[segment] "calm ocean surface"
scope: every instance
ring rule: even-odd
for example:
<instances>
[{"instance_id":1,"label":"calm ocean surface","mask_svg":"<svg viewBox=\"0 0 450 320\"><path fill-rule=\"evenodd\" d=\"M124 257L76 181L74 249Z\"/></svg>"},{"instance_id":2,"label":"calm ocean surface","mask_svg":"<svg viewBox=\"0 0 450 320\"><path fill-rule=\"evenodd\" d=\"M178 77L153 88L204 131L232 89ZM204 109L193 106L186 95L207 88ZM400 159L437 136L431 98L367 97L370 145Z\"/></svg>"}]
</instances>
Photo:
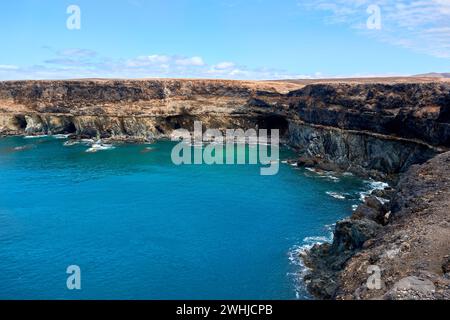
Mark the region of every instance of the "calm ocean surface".
<instances>
[{"instance_id":1,"label":"calm ocean surface","mask_svg":"<svg viewBox=\"0 0 450 320\"><path fill-rule=\"evenodd\" d=\"M302 269L296 253L305 246L328 238L333 222L351 213L352 205L359 203L360 192L370 189L369 183L350 176L321 175L282 163L276 176L260 176L258 165L194 165L174 166L169 155L174 143L162 141L151 145L122 144L113 149L88 154L86 145L63 146L64 140L52 137L34 138L11 137L0 139L0 299L284 299L309 298L298 279ZM66 268L70 265L80 265L82 290L71 291L66 288ZM282 160L292 155L288 149L281 151Z\"/></svg>"}]
</instances>

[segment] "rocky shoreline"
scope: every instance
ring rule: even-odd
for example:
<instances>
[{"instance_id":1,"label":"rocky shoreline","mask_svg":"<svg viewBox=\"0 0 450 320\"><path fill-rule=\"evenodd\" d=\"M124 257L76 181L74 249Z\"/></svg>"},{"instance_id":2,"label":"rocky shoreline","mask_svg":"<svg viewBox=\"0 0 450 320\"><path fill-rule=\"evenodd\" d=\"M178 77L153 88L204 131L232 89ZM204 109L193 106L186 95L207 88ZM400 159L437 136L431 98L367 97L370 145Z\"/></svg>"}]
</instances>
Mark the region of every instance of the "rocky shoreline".
<instances>
[{"instance_id":1,"label":"rocky shoreline","mask_svg":"<svg viewBox=\"0 0 450 320\"><path fill-rule=\"evenodd\" d=\"M168 136L174 129L183 128L192 130L193 121L201 121L205 127L214 129L247 128L280 129L281 139L298 153L297 165L320 168L326 170L351 172L358 175L383 180L397 181L395 188L375 192L364 201L350 217L336 223L333 243L314 246L302 259L311 270L305 279L310 292L320 299L449 299L450 210L449 206L450 146L450 81L408 78L399 80L393 79L316 81L260 81L190 80L158 79L152 80L78 80L56 81L12 81L0 82L0 135L70 134L77 138L91 138L104 140L141 142ZM379 268L381 289L369 290L367 283L369 266ZM388 203L379 199L389 199Z\"/></svg>"},{"instance_id":2,"label":"rocky shoreline","mask_svg":"<svg viewBox=\"0 0 450 320\"><path fill-rule=\"evenodd\" d=\"M337 222L334 232L334 238L332 244L315 245L303 258L305 265L311 269L305 279L308 289L314 296L324 299L450 299L450 216L449 212L450 198L450 151L439 155L424 164L413 166L402 176L394 189L386 191L378 191L357 208L351 217ZM367 284L370 276L369 266L379 267L380 287L371 289ZM390 200L389 204L383 204L376 198L380 196Z\"/></svg>"}]
</instances>

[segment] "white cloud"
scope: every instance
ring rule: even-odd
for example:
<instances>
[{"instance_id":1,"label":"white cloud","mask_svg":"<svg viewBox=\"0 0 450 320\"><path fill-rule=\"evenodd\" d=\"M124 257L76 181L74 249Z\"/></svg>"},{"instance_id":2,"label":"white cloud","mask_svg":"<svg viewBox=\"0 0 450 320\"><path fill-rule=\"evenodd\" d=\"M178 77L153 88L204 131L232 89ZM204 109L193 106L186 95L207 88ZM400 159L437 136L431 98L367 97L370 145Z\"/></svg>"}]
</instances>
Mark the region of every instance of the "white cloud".
<instances>
[{"instance_id":1,"label":"white cloud","mask_svg":"<svg viewBox=\"0 0 450 320\"><path fill-rule=\"evenodd\" d=\"M14 65L0 65L0 69L5 70L15 70L19 69L19 67Z\"/></svg>"},{"instance_id":2,"label":"white cloud","mask_svg":"<svg viewBox=\"0 0 450 320\"><path fill-rule=\"evenodd\" d=\"M92 57L96 56L97 54L95 51L86 49L72 48L68 48L57 52L58 55L68 57L81 57L85 58Z\"/></svg>"},{"instance_id":3,"label":"white cloud","mask_svg":"<svg viewBox=\"0 0 450 320\"><path fill-rule=\"evenodd\" d=\"M232 68L236 65L232 62L225 61L227 62L221 62L213 66L214 69L222 69L220 70Z\"/></svg>"},{"instance_id":4,"label":"white cloud","mask_svg":"<svg viewBox=\"0 0 450 320\"><path fill-rule=\"evenodd\" d=\"M223 61L225 62L221 62L214 65L207 71L209 74L218 76L220 75L224 76L228 75L232 77L233 76L240 74L239 69L237 68L235 63L227 61Z\"/></svg>"},{"instance_id":5,"label":"white cloud","mask_svg":"<svg viewBox=\"0 0 450 320\"><path fill-rule=\"evenodd\" d=\"M144 56L140 56L136 58L128 60L127 65L131 67L139 67L155 65L160 64L165 64L171 61L171 57L164 55L159 55L153 54L155 55Z\"/></svg>"},{"instance_id":6,"label":"white cloud","mask_svg":"<svg viewBox=\"0 0 450 320\"><path fill-rule=\"evenodd\" d=\"M326 17L326 22L333 23L345 24L377 40L437 57L450 58L450 0L380 0L376 1L370 0L306 0L299 2L300 6L313 10L319 10L329 13ZM376 3L381 8L382 30L368 30L365 25L369 16L366 11L368 6Z\"/></svg>"},{"instance_id":7,"label":"white cloud","mask_svg":"<svg viewBox=\"0 0 450 320\"><path fill-rule=\"evenodd\" d=\"M233 69L230 73L229 71L229 75L233 77L234 76L238 76L242 75L244 76L248 74L248 71L246 71L239 69Z\"/></svg>"},{"instance_id":8,"label":"white cloud","mask_svg":"<svg viewBox=\"0 0 450 320\"><path fill-rule=\"evenodd\" d=\"M288 73L281 70L262 68L251 68L228 61L224 61L213 64L207 64L201 56L187 57L176 55L163 55L159 54L141 55L133 58L123 59L112 59L91 51L80 49L55 50L48 48L52 54L48 59L37 65L26 66L0 65L0 79L6 80L15 79L57 79L80 78L155 78L159 77L172 78L204 78L256 80L269 79L276 79L313 78L318 75L300 75Z\"/></svg>"},{"instance_id":9,"label":"white cloud","mask_svg":"<svg viewBox=\"0 0 450 320\"><path fill-rule=\"evenodd\" d=\"M193 56L195 57L177 59L175 62L177 65L184 66L202 66L205 64L202 58L198 56Z\"/></svg>"}]
</instances>

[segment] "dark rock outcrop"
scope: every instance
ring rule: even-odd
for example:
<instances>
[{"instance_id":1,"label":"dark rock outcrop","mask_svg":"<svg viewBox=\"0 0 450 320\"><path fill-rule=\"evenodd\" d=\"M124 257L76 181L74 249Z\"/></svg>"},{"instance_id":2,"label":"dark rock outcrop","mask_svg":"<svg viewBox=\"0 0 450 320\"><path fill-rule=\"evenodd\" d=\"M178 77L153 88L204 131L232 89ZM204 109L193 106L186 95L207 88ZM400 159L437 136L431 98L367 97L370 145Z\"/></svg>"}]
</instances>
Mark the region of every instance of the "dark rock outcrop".
<instances>
[{"instance_id":1,"label":"dark rock outcrop","mask_svg":"<svg viewBox=\"0 0 450 320\"><path fill-rule=\"evenodd\" d=\"M289 95L298 99L295 105L301 119L308 123L329 126L333 126L350 130L365 131L413 139L417 139L436 146L450 145L450 124L448 116L450 105L450 87L447 82L439 83L370 84L364 84L320 84L311 86L289 93Z\"/></svg>"},{"instance_id":2,"label":"dark rock outcrop","mask_svg":"<svg viewBox=\"0 0 450 320\"><path fill-rule=\"evenodd\" d=\"M387 208L368 198L365 203L358 208L352 217L337 223L332 244L318 245L312 248L305 258L306 265L312 269L306 278L310 291L318 297L330 299L450 299L450 280L448 276L450 244L450 151L436 157L424 164L412 166L406 173L402 175L393 195L385 225L378 221ZM382 287L375 289L367 287L369 266L376 266L381 272ZM333 282L328 282L331 277Z\"/></svg>"}]
</instances>

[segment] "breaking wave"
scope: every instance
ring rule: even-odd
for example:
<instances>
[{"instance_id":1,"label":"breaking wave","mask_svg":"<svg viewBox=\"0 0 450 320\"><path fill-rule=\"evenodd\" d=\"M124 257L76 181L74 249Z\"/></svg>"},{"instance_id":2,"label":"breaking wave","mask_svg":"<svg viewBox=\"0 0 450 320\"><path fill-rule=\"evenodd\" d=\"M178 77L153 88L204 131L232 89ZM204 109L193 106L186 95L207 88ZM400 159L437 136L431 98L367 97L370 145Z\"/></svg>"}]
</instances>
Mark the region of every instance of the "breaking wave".
<instances>
[{"instance_id":1,"label":"breaking wave","mask_svg":"<svg viewBox=\"0 0 450 320\"><path fill-rule=\"evenodd\" d=\"M341 193L329 191L327 191L326 194L336 199L342 200L346 199L345 195Z\"/></svg>"},{"instance_id":2,"label":"breaking wave","mask_svg":"<svg viewBox=\"0 0 450 320\"><path fill-rule=\"evenodd\" d=\"M94 153L99 151L115 149L116 148L112 145L106 144L102 144L94 143L90 148L85 151L89 153Z\"/></svg>"},{"instance_id":3,"label":"breaking wave","mask_svg":"<svg viewBox=\"0 0 450 320\"><path fill-rule=\"evenodd\" d=\"M333 231L334 224L330 225L325 226L327 230L328 234L327 236L310 236L306 237L302 240L301 244L295 245L288 251L288 258L291 265L295 267L299 271L288 273L288 276L292 278L294 283L294 287L295 293L297 299L310 299L311 295L307 292L306 285L304 278L311 270L304 264L303 259L302 259L313 246L317 244L330 243L333 241Z\"/></svg>"},{"instance_id":4,"label":"breaking wave","mask_svg":"<svg viewBox=\"0 0 450 320\"><path fill-rule=\"evenodd\" d=\"M385 182L372 180L367 180L363 182L367 184L369 188L367 190L360 192L360 199L363 203L367 197L374 191L379 190L384 190L389 187L389 184ZM388 200L377 197L382 203L388 202Z\"/></svg>"}]
</instances>

